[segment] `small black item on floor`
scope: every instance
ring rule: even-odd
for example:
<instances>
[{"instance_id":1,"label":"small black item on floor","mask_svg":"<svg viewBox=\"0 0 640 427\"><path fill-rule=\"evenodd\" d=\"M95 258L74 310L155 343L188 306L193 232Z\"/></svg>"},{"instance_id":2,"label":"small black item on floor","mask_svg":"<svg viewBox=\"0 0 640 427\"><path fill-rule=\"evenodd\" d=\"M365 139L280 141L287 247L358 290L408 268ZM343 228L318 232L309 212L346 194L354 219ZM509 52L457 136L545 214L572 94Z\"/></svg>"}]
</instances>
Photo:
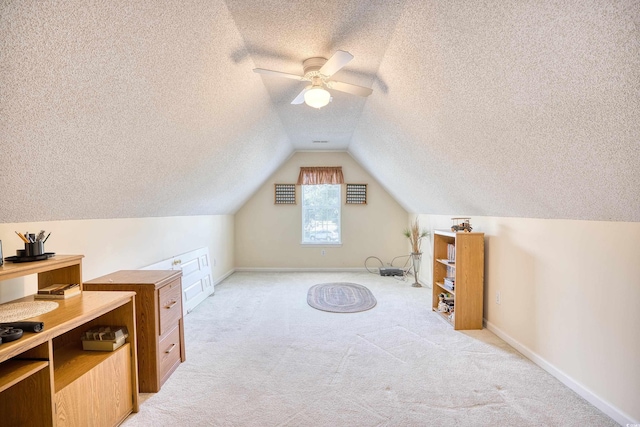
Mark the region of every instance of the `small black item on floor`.
<instances>
[{"instance_id":1,"label":"small black item on floor","mask_svg":"<svg viewBox=\"0 0 640 427\"><path fill-rule=\"evenodd\" d=\"M399 268L387 267L380 267L379 271L381 276L403 276L403 270Z\"/></svg>"}]
</instances>

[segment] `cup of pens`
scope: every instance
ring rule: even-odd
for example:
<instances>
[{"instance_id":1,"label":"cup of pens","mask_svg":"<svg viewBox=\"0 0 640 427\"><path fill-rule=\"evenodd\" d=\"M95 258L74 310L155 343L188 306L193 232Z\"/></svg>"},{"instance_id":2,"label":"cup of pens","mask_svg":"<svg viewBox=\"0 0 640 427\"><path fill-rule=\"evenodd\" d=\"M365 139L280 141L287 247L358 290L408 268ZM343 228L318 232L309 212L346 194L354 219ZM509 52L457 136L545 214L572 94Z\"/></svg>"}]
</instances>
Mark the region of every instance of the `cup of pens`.
<instances>
[{"instance_id":1,"label":"cup of pens","mask_svg":"<svg viewBox=\"0 0 640 427\"><path fill-rule=\"evenodd\" d=\"M42 241L35 241L37 242L29 243L25 243L25 256L29 257L38 256L44 254L44 242Z\"/></svg>"},{"instance_id":2,"label":"cup of pens","mask_svg":"<svg viewBox=\"0 0 640 427\"><path fill-rule=\"evenodd\" d=\"M17 257L34 257L39 256L45 254L44 248L44 244L48 238L50 234L45 237L45 232L43 229L38 235L26 233L24 234L16 233L21 239L24 243L24 250L17 250Z\"/></svg>"}]
</instances>

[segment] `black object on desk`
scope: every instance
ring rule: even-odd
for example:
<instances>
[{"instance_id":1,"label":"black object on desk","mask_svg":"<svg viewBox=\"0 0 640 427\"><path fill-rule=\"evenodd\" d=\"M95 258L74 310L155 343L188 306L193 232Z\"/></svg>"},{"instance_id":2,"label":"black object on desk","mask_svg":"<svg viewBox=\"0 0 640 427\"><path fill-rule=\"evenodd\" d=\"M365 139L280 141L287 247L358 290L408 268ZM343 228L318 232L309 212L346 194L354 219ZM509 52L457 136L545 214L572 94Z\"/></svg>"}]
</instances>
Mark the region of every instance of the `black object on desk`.
<instances>
[{"instance_id":1,"label":"black object on desk","mask_svg":"<svg viewBox=\"0 0 640 427\"><path fill-rule=\"evenodd\" d=\"M20 321L16 322L10 322L0 323L0 328L11 328L20 329L24 331L31 332L40 332L44 330L44 323L35 321Z\"/></svg>"},{"instance_id":2,"label":"black object on desk","mask_svg":"<svg viewBox=\"0 0 640 427\"><path fill-rule=\"evenodd\" d=\"M52 252L48 252L43 254L35 256L15 256L5 257L4 260L15 263L19 263L37 261L45 260L54 256L56 254Z\"/></svg>"}]
</instances>

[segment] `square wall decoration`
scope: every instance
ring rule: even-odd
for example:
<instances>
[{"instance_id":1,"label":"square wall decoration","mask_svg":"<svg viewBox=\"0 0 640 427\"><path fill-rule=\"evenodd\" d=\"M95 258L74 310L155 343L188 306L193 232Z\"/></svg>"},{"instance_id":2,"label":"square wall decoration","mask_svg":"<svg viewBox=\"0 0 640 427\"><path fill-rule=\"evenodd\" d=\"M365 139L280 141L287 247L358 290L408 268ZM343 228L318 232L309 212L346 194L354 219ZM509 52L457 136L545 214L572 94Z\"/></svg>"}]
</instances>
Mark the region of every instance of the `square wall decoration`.
<instances>
[{"instance_id":1,"label":"square wall decoration","mask_svg":"<svg viewBox=\"0 0 640 427\"><path fill-rule=\"evenodd\" d=\"M296 204L296 184L275 184L275 204Z\"/></svg>"},{"instance_id":2,"label":"square wall decoration","mask_svg":"<svg viewBox=\"0 0 640 427\"><path fill-rule=\"evenodd\" d=\"M367 205L367 184L346 184L346 204L356 204Z\"/></svg>"}]
</instances>

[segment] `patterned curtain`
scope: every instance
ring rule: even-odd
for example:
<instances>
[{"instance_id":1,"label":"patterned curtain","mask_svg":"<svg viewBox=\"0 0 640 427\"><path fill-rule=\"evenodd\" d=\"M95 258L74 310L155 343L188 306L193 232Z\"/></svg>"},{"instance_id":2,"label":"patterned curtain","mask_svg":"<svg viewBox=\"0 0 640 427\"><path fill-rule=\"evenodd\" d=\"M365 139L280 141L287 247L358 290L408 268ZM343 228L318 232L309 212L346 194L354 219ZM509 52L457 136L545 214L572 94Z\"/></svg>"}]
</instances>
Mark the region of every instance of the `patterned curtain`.
<instances>
[{"instance_id":1,"label":"patterned curtain","mask_svg":"<svg viewBox=\"0 0 640 427\"><path fill-rule=\"evenodd\" d=\"M297 183L297 185L310 185L333 184L344 184L344 179L341 167L301 167Z\"/></svg>"}]
</instances>

